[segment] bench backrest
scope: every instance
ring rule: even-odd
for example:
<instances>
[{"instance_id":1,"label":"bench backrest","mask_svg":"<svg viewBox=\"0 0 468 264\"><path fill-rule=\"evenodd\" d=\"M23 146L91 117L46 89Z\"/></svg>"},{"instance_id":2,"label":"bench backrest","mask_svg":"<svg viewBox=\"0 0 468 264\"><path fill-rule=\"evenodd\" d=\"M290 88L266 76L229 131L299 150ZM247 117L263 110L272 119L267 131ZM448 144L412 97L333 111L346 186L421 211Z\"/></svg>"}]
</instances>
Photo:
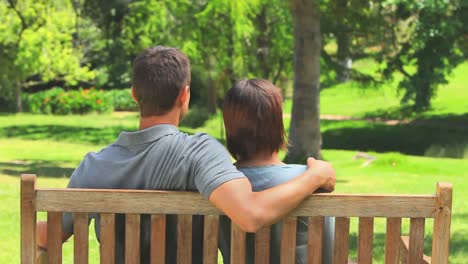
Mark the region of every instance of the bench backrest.
<instances>
[{"instance_id":1,"label":"bench backrest","mask_svg":"<svg viewBox=\"0 0 468 264\"><path fill-rule=\"evenodd\" d=\"M74 263L88 263L88 212L100 213L101 243L100 241L101 263L114 263L114 217L116 213L125 214L126 234L125 263L139 263L140 214L151 214L151 241L165 241L166 214L177 214L177 263L191 263L192 215L204 215L204 263L218 263L218 217L223 214L198 193L184 192L134 190L68 189L36 189L36 175L21 175L21 263L34 263L36 251L36 212L47 212L48 228L48 263L61 263L62 254L61 223L62 212L74 212ZM348 194L313 194L305 200L283 220L281 247L281 263L295 263L296 220L297 216L309 216L308 246L308 263L321 263L322 243L324 216L336 216L333 263L347 263L350 217L359 217L358 242L358 263L372 263L373 226L375 217L387 218L385 253L385 263L399 263L401 238L401 218L410 218L410 230L408 244L408 250L402 259L410 263L423 263L424 227L426 218L434 218L432 249L432 263L448 263L452 193L452 186L448 183L437 183L436 195L370 195ZM231 240L231 263L242 263L245 258L245 232L232 223ZM269 227L265 227L256 233L255 244L255 263L269 263ZM164 243L151 243L151 263L164 263L165 247Z\"/></svg>"}]
</instances>

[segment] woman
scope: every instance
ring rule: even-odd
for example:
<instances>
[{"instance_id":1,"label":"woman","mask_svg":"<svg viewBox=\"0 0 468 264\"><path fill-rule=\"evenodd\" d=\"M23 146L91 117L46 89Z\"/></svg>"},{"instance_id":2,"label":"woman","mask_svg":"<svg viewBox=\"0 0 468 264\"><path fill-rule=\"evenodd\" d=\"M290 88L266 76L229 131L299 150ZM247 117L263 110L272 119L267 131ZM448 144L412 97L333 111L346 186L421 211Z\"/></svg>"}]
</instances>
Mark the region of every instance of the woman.
<instances>
[{"instance_id":1,"label":"woman","mask_svg":"<svg viewBox=\"0 0 468 264\"><path fill-rule=\"evenodd\" d=\"M251 183L254 191L260 191L280 184L290 180L306 170L306 165L284 164L278 156L278 151L284 149L286 145L282 114L282 98L280 92L270 81L259 79L250 79L237 82L226 94L223 104L223 113L226 135L227 149L236 160L235 164L240 171L244 173ZM299 216L297 225L296 252L296 263L306 263L307 253L307 218ZM225 217L220 220L220 249L225 263L230 263L230 220ZM334 219L326 217L324 227L323 263L331 263L333 250L332 248ZM280 257L281 223L271 226L270 257L270 263L279 263ZM254 234L247 234L246 263L253 263L254 257Z\"/></svg>"}]
</instances>

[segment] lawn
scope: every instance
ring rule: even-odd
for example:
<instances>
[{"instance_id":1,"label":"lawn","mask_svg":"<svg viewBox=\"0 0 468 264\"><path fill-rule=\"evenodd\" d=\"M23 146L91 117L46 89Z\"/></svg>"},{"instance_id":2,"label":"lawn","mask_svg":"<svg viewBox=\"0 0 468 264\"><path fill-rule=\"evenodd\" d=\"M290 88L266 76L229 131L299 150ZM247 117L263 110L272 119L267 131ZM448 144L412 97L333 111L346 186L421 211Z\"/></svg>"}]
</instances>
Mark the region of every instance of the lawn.
<instances>
[{"instance_id":1,"label":"lawn","mask_svg":"<svg viewBox=\"0 0 468 264\"><path fill-rule=\"evenodd\" d=\"M349 193L405 193L409 194L434 193L436 181L446 181L454 183L454 193L451 238L451 263L465 263L468 258L468 195L465 191L468 187L468 97L467 82L468 62L456 69L449 84L442 87L434 101L433 109L416 117L430 122L410 122L394 125L366 120L322 120L321 125L323 140L323 157L332 162L338 173L338 181L336 192ZM64 116L53 116L22 114L18 115L8 114L0 115L0 227L0 248L9 250L0 250L0 263L19 263L19 176L22 172L39 174L38 187L64 187L72 171L87 152L96 151L115 140L121 130L132 131L138 128L138 118L136 113L114 113L110 115ZM361 119L378 115L391 118L400 116L399 100L390 83L379 88L363 88L355 82L326 88L321 92L322 114L351 116ZM223 141L222 121L218 113L199 128L180 128L184 132L193 133L199 131L207 132ZM383 263L384 238L385 224L381 219L375 222L374 255L376 263ZM357 223L354 219L351 223L351 257L356 258ZM377 159L368 166L363 166L364 160L354 159L358 151L366 151ZM91 263L98 263L98 245L92 234L90 240L90 253ZM72 241L64 245L64 263L71 263ZM426 253L430 254L430 236L426 236ZM427 221L426 231L431 231L431 222ZM285 102L285 113L290 107L290 101ZM289 117L285 115L285 125L289 127ZM403 231L407 231L408 221L404 221ZM450 158L436 158L428 156L454 157Z\"/></svg>"},{"instance_id":2,"label":"lawn","mask_svg":"<svg viewBox=\"0 0 468 264\"><path fill-rule=\"evenodd\" d=\"M468 111L468 88L466 85L468 82L468 61L456 67L449 77L449 83L440 86L432 103L432 108L428 111L421 114L409 113L404 113L404 109L400 109L400 99L403 94L399 94L396 88L398 85L398 76L392 81L385 82L378 85L364 85L353 81L328 87L322 89L320 102L321 114L326 115L341 115L357 117L373 117L400 118L406 115L410 115L422 118L450 117L467 115ZM358 68L370 68L368 61L356 61L353 67ZM286 100L284 110L286 113L290 113L291 105L291 100Z\"/></svg>"},{"instance_id":3,"label":"lawn","mask_svg":"<svg viewBox=\"0 0 468 264\"><path fill-rule=\"evenodd\" d=\"M0 263L17 263L19 259L19 173L35 173L39 175L38 187L66 187L67 178L83 156L89 151L95 151L113 140L121 130L133 130L137 128L137 116L131 113L103 116L60 116L10 115L0 116L0 189L1 208L2 214L0 223L0 248L9 248L9 250L0 252ZM434 193L436 181L448 181L454 184L454 197L452 229L451 263L462 263L468 256L468 194L462 191L468 188L468 160L420 157L395 153L368 152L378 159L368 166L363 166L364 160L354 160L357 150L323 150L324 157L333 163L338 172L337 192L352 193ZM383 262L384 222L377 220L375 230L375 262ZM347 126L367 130L365 121L346 121L327 124L323 125L324 139L327 134ZM208 122L204 129L216 136L222 133L217 126L218 120L214 119ZM97 243L94 236L90 236L90 244L92 248L90 252L91 260L97 260L98 256ZM352 221L351 243L355 248L356 240L357 221ZM64 248L65 260L71 261L71 253L72 243L66 243ZM351 256L355 257L356 251L351 249ZM383 131L377 130L372 133L379 134ZM431 229L430 221L427 225L427 230ZM426 248L426 252L430 254L430 248ZM426 243L430 242L429 236ZM367 129L372 129L371 125Z\"/></svg>"}]
</instances>

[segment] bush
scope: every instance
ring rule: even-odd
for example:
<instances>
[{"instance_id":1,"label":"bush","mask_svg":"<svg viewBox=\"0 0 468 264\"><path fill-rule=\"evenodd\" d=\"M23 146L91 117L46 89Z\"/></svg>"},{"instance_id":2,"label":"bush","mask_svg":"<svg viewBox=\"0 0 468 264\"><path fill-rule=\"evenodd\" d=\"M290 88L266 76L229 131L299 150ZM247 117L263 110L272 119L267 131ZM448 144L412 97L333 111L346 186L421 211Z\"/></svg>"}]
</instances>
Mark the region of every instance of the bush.
<instances>
[{"instance_id":1,"label":"bush","mask_svg":"<svg viewBox=\"0 0 468 264\"><path fill-rule=\"evenodd\" d=\"M138 104L134 102L132 97L131 94L131 90L129 89L121 89L117 90L111 90L104 93L106 93L111 97L113 102L114 110L119 111L138 111L139 109Z\"/></svg>"},{"instance_id":2,"label":"bush","mask_svg":"<svg viewBox=\"0 0 468 264\"><path fill-rule=\"evenodd\" d=\"M183 126L188 127L195 128L203 126L206 121L210 118L210 113L205 109L201 107L196 106L192 106L189 111L185 117L181 122L180 125Z\"/></svg>"},{"instance_id":3,"label":"bush","mask_svg":"<svg viewBox=\"0 0 468 264\"><path fill-rule=\"evenodd\" d=\"M16 109L15 98L11 97L1 97L1 94L0 96L0 113L4 113L3 112L7 113L16 112L17 108Z\"/></svg>"},{"instance_id":4,"label":"bush","mask_svg":"<svg viewBox=\"0 0 468 264\"><path fill-rule=\"evenodd\" d=\"M53 114L60 114L64 115L69 114L84 114L92 112L99 112L97 113L109 112L113 110L112 98L106 94L101 90L97 90L93 88L85 89L80 88L79 90L66 91L58 87L45 91L28 95L26 103L26 106L30 112L34 113Z\"/></svg>"}]
</instances>

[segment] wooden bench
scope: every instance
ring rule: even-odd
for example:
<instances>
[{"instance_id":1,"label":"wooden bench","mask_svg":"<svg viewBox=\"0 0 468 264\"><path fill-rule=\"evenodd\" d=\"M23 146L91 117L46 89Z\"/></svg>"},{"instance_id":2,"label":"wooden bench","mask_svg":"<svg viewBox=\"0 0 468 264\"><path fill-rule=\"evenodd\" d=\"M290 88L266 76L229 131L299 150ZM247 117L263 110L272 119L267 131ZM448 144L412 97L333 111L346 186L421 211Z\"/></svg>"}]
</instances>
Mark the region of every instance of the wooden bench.
<instances>
[{"instance_id":1,"label":"wooden bench","mask_svg":"<svg viewBox=\"0 0 468 264\"><path fill-rule=\"evenodd\" d=\"M74 263L88 263L88 212L101 212L101 231L100 256L101 263L114 263L114 213L126 214L126 263L139 263L139 250L140 214L151 214L151 241L164 241L165 235L166 214L178 214L177 251L177 263L190 263L192 251L191 246L192 215L204 215L204 263L218 263L218 216L223 214L197 193L183 192L132 190L69 189L36 189L36 175L21 175L21 263L34 263L36 255L36 212L47 212L48 228L48 263L61 263L62 257L61 224L62 212L73 212L75 217L74 226ZM309 216L308 253L308 263L321 263L321 251L324 216L336 216L334 251L334 263L348 263L348 258L350 217L359 217L358 242L358 263L372 263L372 258L374 217L386 217L385 263L430 263L448 263L452 194L452 186L448 183L437 183L436 195L369 195L347 194L315 194L310 196L284 220L281 247L281 263L294 263L296 223L296 216ZM231 240L231 263L242 263L245 255L245 233L233 224ZM255 246L255 263L269 263L269 228L265 227L256 233ZM432 258L428 258L423 255L425 218L434 218L432 249ZM157 242L150 245L151 263L164 263L165 245ZM409 238L401 238L401 218L410 218Z\"/></svg>"}]
</instances>

